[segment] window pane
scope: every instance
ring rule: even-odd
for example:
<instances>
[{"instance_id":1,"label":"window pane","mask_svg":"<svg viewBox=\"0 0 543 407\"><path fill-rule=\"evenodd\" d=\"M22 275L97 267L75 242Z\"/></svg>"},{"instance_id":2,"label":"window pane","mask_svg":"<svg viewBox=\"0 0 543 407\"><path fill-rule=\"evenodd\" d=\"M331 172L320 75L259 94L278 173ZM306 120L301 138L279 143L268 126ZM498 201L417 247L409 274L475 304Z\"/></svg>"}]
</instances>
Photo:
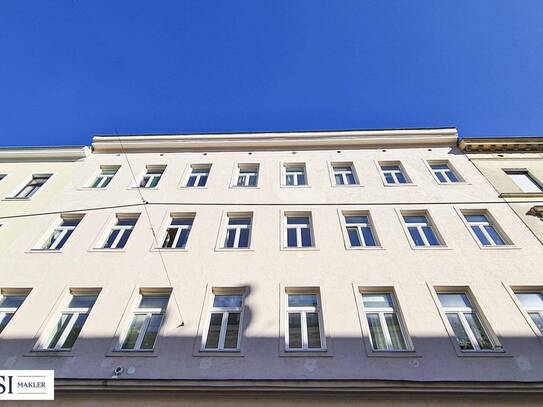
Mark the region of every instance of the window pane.
<instances>
[{"instance_id":1,"label":"window pane","mask_svg":"<svg viewBox=\"0 0 543 407\"><path fill-rule=\"evenodd\" d=\"M233 349L237 348L238 337L239 331L240 317L240 313L229 313L228 317L226 334L225 338L224 347L226 349Z\"/></svg>"},{"instance_id":2,"label":"window pane","mask_svg":"<svg viewBox=\"0 0 543 407\"><path fill-rule=\"evenodd\" d=\"M432 228L430 227L423 227L423 231L430 245L434 246L436 245L440 245L440 243Z\"/></svg>"},{"instance_id":3,"label":"window pane","mask_svg":"<svg viewBox=\"0 0 543 407\"><path fill-rule=\"evenodd\" d=\"M363 236L365 243L366 246L376 246L376 243L372 232L370 227L363 227L362 230Z\"/></svg>"},{"instance_id":4,"label":"window pane","mask_svg":"<svg viewBox=\"0 0 543 407\"><path fill-rule=\"evenodd\" d=\"M27 296L19 295L4 295L0 300L0 305L1 307L14 308L18 308L24 301L26 297Z\"/></svg>"},{"instance_id":5,"label":"window pane","mask_svg":"<svg viewBox=\"0 0 543 407\"><path fill-rule=\"evenodd\" d=\"M492 239L496 245L505 245L505 243L504 241L494 228L491 226L484 226L485 229Z\"/></svg>"},{"instance_id":6,"label":"window pane","mask_svg":"<svg viewBox=\"0 0 543 407\"><path fill-rule=\"evenodd\" d=\"M140 349L153 349L156 338L158 334L163 316L160 314L156 314L151 316L150 322L144 335L141 345Z\"/></svg>"},{"instance_id":7,"label":"window pane","mask_svg":"<svg viewBox=\"0 0 543 407\"><path fill-rule=\"evenodd\" d=\"M481 222L488 222L488 220L486 216L484 215L465 215L466 220L469 222L474 222L472 223Z\"/></svg>"},{"instance_id":8,"label":"window pane","mask_svg":"<svg viewBox=\"0 0 543 407\"><path fill-rule=\"evenodd\" d=\"M116 247L119 248L124 248L132 232L132 229L126 229L122 235Z\"/></svg>"},{"instance_id":9,"label":"window pane","mask_svg":"<svg viewBox=\"0 0 543 407\"><path fill-rule=\"evenodd\" d=\"M249 186L256 186L257 184L257 177L256 175L252 175L250 176L249 177Z\"/></svg>"},{"instance_id":10,"label":"window pane","mask_svg":"<svg viewBox=\"0 0 543 407\"><path fill-rule=\"evenodd\" d=\"M308 348L321 348L321 341L320 334L319 321L318 312L306 313L307 330L308 342Z\"/></svg>"},{"instance_id":11,"label":"window pane","mask_svg":"<svg viewBox=\"0 0 543 407\"><path fill-rule=\"evenodd\" d=\"M407 181L403 173L401 172L397 173L396 172L396 176L397 178L399 183L407 183Z\"/></svg>"},{"instance_id":12,"label":"window pane","mask_svg":"<svg viewBox=\"0 0 543 407\"><path fill-rule=\"evenodd\" d=\"M367 314L367 319L370 331L372 346L374 350L386 350L387 348L386 343L383 332L380 322L378 314Z\"/></svg>"},{"instance_id":13,"label":"window pane","mask_svg":"<svg viewBox=\"0 0 543 407\"><path fill-rule=\"evenodd\" d=\"M214 298L213 307L219 308L240 308L242 304L242 295L215 295Z\"/></svg>"},{"instance_id":14,"label":"window pane","mask_svg":"<svg viewBox=\"0 0 543 407\"><path fill-rule=\"evenodd\" d=\"M467 321L476 338L480 348L486 350L493 349L492 343L486 333L478 317L475 313L468 313L464 314Z\"/></svg>"},{"instance_id":15,"label":"window pane","mask_svg":"<svg viewBox=\"0 0 543 407\"><path fill-rule=\"evenodd\" d=\"M139 308L159 308L163 310L166 308L169 299L169 295L144 295L141 300L140 305L139 303Z\"/></svg>"},{"instance_id":16,"label":"window pane","mask_svg":"<svg viewBox=\"0 0 543 407\"><path fill-rule=\"evenodd\" d=\"M216 349L218 348L220 332L223 317L223 313L212 313L210 319L210 323L207 336L205 348L210 349Z\"/></svg>"},{"instance_id":17,"label":"window pane","mask_svg":"<svg viewBox=\"0 0 543 407\"><path fill-rule=\"evenodd\" d=\"M443 293L437 295L443 307L460 308L471 308L471 304L469 300L465 294L461 293Z\"/></svg>"},{"instance_id":18,"label":"window pane","mask_svg":"<svg viewBox=\"0 0 543 407\"><path fill-rule=\"evenodd\" d=\"M516 293L517 297L523 306L527 309L534 309L543 310L543 293Z\"/></svg>"},{"instance_id":19,"label":"window pane","mask_svg":"<svg viewBox=\"0 0 543 407\"><path fill-rule=\"evenodd\" d=\"M116 238L120 231L116 229L112 230L104 246L106 248L111 248Z\"/></svg>"},{"instance_id":20,"label":"window pane","mask_svg":"<svg viewBox=\"0 0 543 407\"><path fill-rule=\"evenodd\" d=\"M180 233L180 236L177 242L176 247L177 248L185 248L187 243L190 231L190 229L182 229Z\"/></svg>"},{"instance_id":21,"label":"window pane","mask_svg":"<svg viewBox=\"0 0 543 407\"><path fill-rule=\"evenodd\" d=\"M317 307L317 296L314 294L288 294L288 307Z\"/></svg>"},{"instance_id":22,"label":"window pane","mask_svg":"<svg viewBox=\"0 0 543 407\"><path fill-rule=\"evenodd\" d=\"M393 349L398 350L404 350L407 348L400 326L397 316L394 312L394 314L388 313L390 314L385 314L385 318L389 333L392 343Z\"/></svg>"},{"instance_id":23,"label":"window pane","mask_svg":"<svg viewBox=\"0 0 543 407\"><path fill-rule=\"evenodd\" d=\"M534 323L543 335L543 319L539 313L530 313L529 315Z\"/></svg>"},{"instance_id":24,"label":"window pane","mask_svg":"<svg viewBox=\"0 0 543 407\"><path fill-rule=\"evenodd\" d=\"M309 218L307 217L298 217L288 216L287 219L287 224L293 224L308 225L309 223Z\"/></svg>"},{"instance_id":25,"label":"window pane","mask_svg":"<svg viewBox=\"0 0 543 407\"><path fill-rule=\"evenodd\" d=\"M348 184L355 184L356 182L353 174L348 172L347 177Z\"/></svg>"},{"instance_id":26,"label":"window pane","mask_svg":"<svg viewBox=\"0 0 543 407\"><path fill-rule=\"evenodd\" d=\"M4 316L0 322L0 333L2 332L12 318L14 314L12 313L5 313Z\"/></svg>"},{"instance_id":27,"label":"window pane","mask_svg":"<svg viewBox=\"0 0 543 407\"><path fill-rule=\"evenodd\" d=\"M178 217L174 217L173 219L172 217L171 225L183 225L192 226L193 222L193 218L186 218Z\"/></svg>"},{"instance_id":28,"label":"window pane","mask_svg":"<svg viewBox=\"0 0 543 407\"><path fill-rule=\"evenodd\" d=\"M386 182L389 184L393 184L395 183L395 179L393 177L391 173L386 173L384 174Z\"/></svg>"},{"instance_id":29,"label":"window pane","mask_svg":"<svg viewBox=\"0 0 543 407\"><path fill-rule=\"evenodd\" d=\"M440 182L445 183L447 182L447 180L443 174L442 172L435 172L436 177L437 177Z\"/></svg>"},{"instance_id":30,"label":"window pane","mask_svg":"<svg viewBox=\"0 0 543 407\"><path fill-rule=\"evenodd\" d=\"M154 176L152 179L152 180L149 186L151 188L156 187L161 177L159 176Z\"/></svg>"},{"instance_id":31,"label":"window pane","mask_svg":"<svg viewBox=\"0 0 543 407\"><path fill-rule=\"evenodd\" d=\"M299 174L297 175L298 185L305 185L306 183L305 174Z\"/></svg>"},{"instance_id":32,"label":"window pane","mask_svg":"<svg viewBox=\"0 0 543 407\"><path fill-rule=\"evenodd\" d=\"M310 228L304 228L301 230L302 242L302 247L311 247L312 245L311 232Z\"/></svg>"},{"instance_id":33,"label":"window pane","mask_svg":"<svg viewBox=\"0 0 543 407\"><path fill-rule=\"evenodd\" d=\"M426 216L403 216L404 220L407 224L415 223L426 224L428 223Z\"/></svg>"},{"instance_id":34,"label":"window pane","mask_svg":"<svg viewBox=\"0 0 543 407\"><path fill-rule=\"evenodd\" d=\"M236 229L228 229L227 232L225 248L233 248L234 246L236 233Z\"/></svg>"},{"instance_id":35,"label":"window pane","mask_svg":"<svg viewBox=\"0 0 543 407\"><path fill-rule=\"evenodd\" d=\"M62 314L59 319L55 325L49 338L47 342L46 348L50 349L55 347L67 326L73 314Z\"/></svg>"},{"instance_id":36,"label":"window pane","mask_svg":"<svg viewBox=\"0 0 543 407\"><path fill-rule=\"evenodd\" d=\"M299 313L288 313L289 333L289 348L302 348L301 327L301 317Z\"/></svg>"},{"instance_id":37,"label":"window pane","mask_svg":"<svg viewBox=\"0 0 543 407\"><path fill-rule=\"evenodd\" d=\"M349 236L350 244L353 247L357 247L361 246L361 242L359 237L357 228L347 228L348 236Z\"/></svg>"},{"instance_id":38,"label":"window pane","mask_svg":"<svg viewBox=\"0 0 543 407\"><path fill-rule=\"evenodd\" d=\"M92 308L98 296L94 295L73 295L69 303L68 307L71 308Z\"/></svg>"},{"instance_id":39,"label":"window pane","mask_svg":"<svg viewBox=\"0 0 543 407\"><path fill-rule=\"evenodd\" d=\"M414 227L409 227L408 230L410 234L412 239L416 246L425 246L425 244L419 232L418 228Z\"/></svg>"},{"instance_id":40,"label":"window pane","mask_svg":"<svg viewBox=\"0 0 543 407\"><path fill-rule=\"evenodd\" d=\"M344 183L343 180L343 178L340 174L336 174L335 177L336 184L340 185Z\"/></svg>"},{"instance_id":41,"label":"window pane","mask_svg":"<svg viewBox=\"0 0 543 407\"><path fill-rule=\"evenodd\" d=\"M201 176L198 182L198 186L203 187L201 186L205 186L208 178L208 176L206 175L202 176Z\"/></svg>"},{"instance_id":42,"label":"window pane","mask_svg":"<svg viewBox=\"0 0 543 407\"><path fill-rule=\"evenodd\" d=\"M447 172L448 178L449 178L451 182L458 182L458 179L455 173L451 170L450 170L448 171Z\"/></svg>"},{"instance_id":43,"label":"window pane","mask_svg":"<svg viewBox=\"0 0 543 407\"><path fill-rule=\"evenodd\" d=\"M249 247L249 234L250 230L248 229L242 229L241 231L240 229L240 234L239 243L238 247L242 248L246 248Z\"/></svg>"},{"instance_id":44,"label":"window pane","mask_svg":"<svg viewBox=\"0 0 543 407\"><path fill-rule=\"evenodd\" d=\"M196 176L190 176L187 182L187 186L189 187L193 187L195 184L196 180Z\"/></svg>"},{"instance_id":45,"label":"window pane","mask_svg":"<svg viewBox=\"0 0 543 407\"><path fill-rule=\"evenodd\" d=\"M120 226L133 226L136 224L137 220L137 218L131 217L121 217L117 219L117 225Z\"/></svg>"},{"instance_id":46,"label":"window pane","mask_svg":"<svg viewBox=\"0 0 543 407\"><path fill-rule=\"evenodd\" d=\"M139 314L135 314L134 317L123 344L121 349L134 349L138 336L147 315Z\"/></svg>"},{"instance_id":47,"label":"window pane","mask_svg":"<svg viewBox=\"0 0 543 407\"><path fill-rule=\"evenodd\" d=\"M393 308L393 301L391 295L387 293L382 294L378 293L375 294L371 293L366 294L362 294L364 307L369 308Z\"/></svg>"},{"instance_id":48,"label":"window pane","mask_svg":"<svg viewBox=\"0 0 543 407\"><path fill-rule=\"evenodd\" d=\"M345 219L346 223L349 224L368 224L368 217L366 216L346 216Z\"/></svg>"},{"instance_id":49,"label":"window pane","mask_svg":"<svg viewBox=\"0 0 543 407\"><path fill-rule=\"evenodd\" d=\"M479 226L473 226L471 227L479 241L483 246L487 246L491 245L485 234L484 234Z\"/></svg>"},{"instance_id":50,"label":"window pane","mask_svg":"<svg viewBox=\"0 0 543 407\"><path fill-rule=\"evenodd\" d=\"M288 174L286 176L286 185L294 185L294 175Z\"/></svg>"},{"instance_id":51,"label":"window pane","mask_svg":"<svg viewBox=\"0 0 543 407\"><path fill-rule=\"evenodd\" d=\"M458 345L459 345L460 349L465 350L473 350L473 346L468 337L461 323L460 318L457 313L447 313L447 317L456 337Z\"/></svg>"},{"instance_id":52,"label":"window pane","mask_svg":"<svg viewBox=\"0 0 543 407\"><path fill-rule=\"evenodd\" d=\"M165 248L171 248L173 245L178 229L176 228L168 228L166 234L162 247Z\"/></svg>"},{"instance_id":53,"label":"window pane","mask_svg":"<svg viewBox=\"0 0 543 407\"><path fill-rule=\"evenodd\" d=\"M79 314L77 319L69 334L64 342L61 347L63 349L70 349L72 348L82 329L89 314Z\"/></svg>"},{"instance_id":54,"label":"window pane","mask_svg":"<svg viewBox=\"0 0 543 407\"><path fill-rule=\"evenodd\" d=\"M291 229L287 229L287 246L290 247L297 247L297 238L296 229L295 229L289 228Z\"/></svg>"}]
</instances>

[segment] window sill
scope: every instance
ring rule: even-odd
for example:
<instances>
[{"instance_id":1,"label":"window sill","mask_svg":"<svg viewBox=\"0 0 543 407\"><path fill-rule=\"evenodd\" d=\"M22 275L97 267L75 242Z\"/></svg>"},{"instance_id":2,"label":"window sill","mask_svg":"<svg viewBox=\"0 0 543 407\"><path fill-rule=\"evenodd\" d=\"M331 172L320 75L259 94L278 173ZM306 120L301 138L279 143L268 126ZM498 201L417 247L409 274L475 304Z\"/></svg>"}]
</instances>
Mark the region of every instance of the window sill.
<instances>
[{"instance_id":1,"label":"window sill","mask_svg":"<svg viewBox=\"0 0 543 407\"><path fill-rule=\"evenodd\" d=\"M74 355L71 350L61 351L48 350L44 349L36 349L29 352L23 354L24 357L74 357Z\"/></svg>"},{"instance_id":2,"label":"window sill","mask_svg":"<svg viewBox=\"0 0 543 407\"><path fill-rule=\"evenodd\" d=\"M153 350L114 350L109 352L104 356L109 357L158 357L158 354Z\"/></svg>"},{"instance_id":3,"label":"window sill","mask_svg":"<svg viewBox=\"0 0 543 407\"><path fill-rule=\"evenodd\" d=\"M443 186L456 186L467 185L471 185L471 183L467 182L460 182L448 183L444 183L437 181L436 181L438 185Z\"/></svg>"},{"instance_id":4,"label":"window sill","mask_svg":"<svg viewBox=\"0 0 543 407\"><path fill-rule=\"evenodd\" d=\"M486 246L478 245L481 250L507 250L520 249L520 247L514 245L510 245L492 246Z\"/></svg>"},{"instance_id":5,"label":"window sill","mask_svg":"<svg viewBox=\"0 0 543 407\"><path fill-rule=\"evenodd\" d=\"M499 194L500 199L501 198L535 198L535 197L539 198L543 197L543 192L512 192L510 193L503 193Z\"/></svg>"},{"instance_id":6,"label":"window sill","mask_svg":"<svg viewBox=\"0 0 543 407\"><path fill-rule=\"evenodd\" d=\"M179 190L204 190L209 188L206 186L183 186L179 188L181 189Z\"/></svg>"},{"instance_id":7,"label":"window sill","mask_svg":"<svg viewBox=\"0 0 543 407\"><path fill-rule=\"evenodd\" d=\"M372 350L367 352L367 357L388 358L422 358L422 356L415 351L411 350L403 351L376 351Z\"/></svg>"},{"instance_id":8,"label":"window sill","mask_svg":"<svg viewBox=\"0 0 543 407\"><path fill-rule=\"evenodd\" d=\"M78 191L104 191L108 189L107 187L102 188L92 187L81 187L76 189Z\"/></svg>"},{"instance_id":9,"label":"window sill","mask_svg":"<svg viewBox=\"0 0 543 407\"><path fill-rule=\"evenodd\" d=\"M499 349L500 350L478 351L463 351L457 348L457 356L462 357L513 357L513 356L506 353L505 350Z\"/></svg>"},{"instance_id":10,"label":"window sill","mask_svg":"<svg viewBox=\"0 0 543 407\"><path fill-rule=\"evenodd\" d=\"M228 188L232 189L241 190L257 190L262 188L259 186L242 186L232 185Z\"/></svg>"},{"instance_id":11,"label":"window sill","mask_svg":"<svg viewBox=\"0 0 543 407\"><path fill-rule=\"evenodd\" d=\"M194 358L195 357L245 357L245 354L240 351L241 350L229 351L228 351L206 350L199 350L193 353Z\"/></svg>"},{"instance_id":12,"label":"window sill","mask_svg":"<svg viewBox=\"0 0 543 407\"><path fill-rule=\"evenodd\" d=\"M421 251L428 250L452 250L452 248L448 246L443 245L437 246L415 246L411 245L412 250L418 251L421 250Z\"/></svg>"},{"instance_id":13,"label":"window sill","mask_svg":"<svg viewBox=\"0 0 543 407\"><path fill-rule=\"evenodd\" d=\"M186 248L167 248L157 247L153 247L149 250L152 252L159 252L163 253L174 252L186 252L189 250Z\"/></svg>"},{"instance_id":14,"label":"window sill","mask_svg":"<svg viewBox=\"0 0 543 407\"><path fill-rule=\"evenodd\" d=\"M40 249L31 249L26 251L25 252L25 253L38 254L58 254L63 252L62 250L58 250Z\"/></svg>"},{"instance_id":15,"label":"window sill","mask_svg":"<svg viewBox=\"0 0 543 407\"><path fill-rule=\"evenodd\" d=\"M348 246L344 249L351 251L357 251L376 250L387 250L382 246L368 246L352 247Z\"/></svg>"},{"instance_id":16,"label":"window sill","mask_svg":"<svg viewBox=\"0 0 543 407\"><path fill-rule=\"evenodd\" d=\"M406 187L419 186L416 184L412 183L394 184L390 184L384 183L384 186L387 187Z\"/></svg>"},{"instance_id":17,"label":"window sill","mask_svg":"<svg viewBox=\"0 0 543 407\"><path fill-rule=\"evenodd\" d=\"M88 250L88 252L111 253L122 253L126 252L126 248L120 249L102 248L92 248Z\"/></svg>"},{"instance_id":18,"label":"window sill","mask_svg":"<svg viewBox=\"0 0 543 407\"><path fill-rule=\"evenodd\" d=\"M295 251L316 251L320 250L319 248L315 247L299 247L301 248L295 247L281 247L281 251L288 251L286 252Z\"/></svg>"},{"instance_id":19,"label":"window sill","mask_svg":"<svg viewBox=\"0 0 543 407\"><path fill-rule=\"evenodd\" d=\"M24 198L10 197L6 197L1 200L3 201L15 201L19 202L26 201L30 201L33 199L31 198Z\"/></svg>"},{"instance_id":20,"label":"window sill","mask_svg":"<svg viewBox=\"0 0 543 407\"><path fill-rule=\"evenodd\" d=\"M215 252L251 252L255 251L255 249L251 247L247 248L215 248Z\"/></svg>"},{"instance_id":21,"label":"window sill","mask_svg":"<svg viewBox=\"0 0 543 407\"><path fill-rule=\"evenodd\" d=\"M360 184L332 184L331 187L334 188L353 188L364 187L364 185Z\"/></svg>"},{"instance_id":22,"label":"window sill","mask_svg":"<svg viewBox=\"0 0 543 407\"><path fill-rule=\"evenodd\" d=\"M288 188L286 189L295 188L311 188L311 186L309 185L282 185L279 187L284 188Z\"/></svg>"},{"instance_id":23,"label":"window sill","mask_svg":"<svg viewBox=\"0 0 543 407\"><path fill-rule=\"evenodd\" d=\"M131 186L133 187L128 187L125 189L130 190L158 190L158 187L143 187Z\"/></svg>"},{"instance_id":24,"label":"window sill","mask_svg":"<svg viewBox=\"0 0 543 407\"><path fill-rule=\"evenodd\" d=\"M333 355L325 349L321 350L285 350L283 349L280 354L279 356L282 357L333 357Z\"/></svg>"}]
</instances>

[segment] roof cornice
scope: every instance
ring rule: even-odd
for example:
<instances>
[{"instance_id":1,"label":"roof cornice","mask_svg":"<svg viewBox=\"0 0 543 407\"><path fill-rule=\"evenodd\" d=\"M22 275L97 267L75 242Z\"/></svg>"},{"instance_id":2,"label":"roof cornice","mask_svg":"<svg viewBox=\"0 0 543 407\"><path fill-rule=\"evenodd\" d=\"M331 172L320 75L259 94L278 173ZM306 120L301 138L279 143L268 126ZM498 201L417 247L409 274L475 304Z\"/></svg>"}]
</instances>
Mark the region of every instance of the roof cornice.
<instances>
[{"instance_id":1,"label":"roof cornice","mask_svg":"<svg viewBox=\"0 0 543 407\"><path fill-rule=\"evenodd\" d=\"M437 129L334 131L292 132L213 134L161 135L132 135L110 136L94 136L92 145L94 153L144 152L209 151L264 150L300 149L345 148L358 148L450 146L457 145L457 130L453 128Z\"/></svg>"},{"instance_id":2,"label":"roof cornice","mask_svg":"<svg viewBox=\"0 0 543 407\"><path fill-rule=\"evenodd\" d=\"M538 152L543 151L543 137L504 137L472 138L471 137L460 139L459 146L465 153L478 152Z\"/></svg>"},{"instance_id":3,"label":"roof cornice","mask_svg":"<svg viewBox=\"0 0 543 407\"><path fill-rule=\"evenodd\" d=\"M0 161L4 162L11 161L75 161L87 157L89 153L89 147L83 146L62 146L60 147L6 147L0 148Z\"/></svg>"}]
</instances>

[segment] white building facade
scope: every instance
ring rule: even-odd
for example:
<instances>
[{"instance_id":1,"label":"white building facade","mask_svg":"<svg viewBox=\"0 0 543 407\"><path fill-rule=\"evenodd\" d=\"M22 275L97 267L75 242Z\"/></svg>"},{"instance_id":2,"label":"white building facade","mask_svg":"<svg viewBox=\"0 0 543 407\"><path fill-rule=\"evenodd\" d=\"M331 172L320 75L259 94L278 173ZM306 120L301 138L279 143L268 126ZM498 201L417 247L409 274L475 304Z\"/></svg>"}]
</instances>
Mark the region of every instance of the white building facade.
<instances>
[{"instance_id":1,"label":"white building facade","mask_svg":"<svg viewBox=\"0 0 543 407\"><path fill-rule=\"evenodd\" d=\"M18 222L20 233L1 247L0 262L4 315L10 315L0 334L2 369L55 369L57 405L311 405L320 402L332 405L527 405L540 404L543 378L543 329L542 262L543 246L458 147L456 129L402 130L198 135L94 137L91 154L79 161L69 180L57 193L46 214L16 218L12 212L2 222Z\"/></svg>"}]
</instances>

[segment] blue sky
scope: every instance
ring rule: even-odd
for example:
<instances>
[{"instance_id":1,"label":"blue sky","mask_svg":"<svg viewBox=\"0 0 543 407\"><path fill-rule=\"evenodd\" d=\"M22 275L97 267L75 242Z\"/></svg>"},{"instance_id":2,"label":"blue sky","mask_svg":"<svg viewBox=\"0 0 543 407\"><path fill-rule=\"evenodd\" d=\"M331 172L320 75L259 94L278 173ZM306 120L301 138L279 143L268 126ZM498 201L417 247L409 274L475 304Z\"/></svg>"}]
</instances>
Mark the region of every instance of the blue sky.
<instances>
[{"instance_id":1,"label":"blue sky","mask_svg":"<svg viewBox=\"0 0 543 407\"><path fill-rule=\"evenodd\" d=\"M463 136L500 135L543 135L543 0L406 0L402 1L370 0L246 0L99 1L59 0L54 1L4 1L0 3L0 145L48 145L89 144L93 134L169 133L432 127L456 126Z\"/></svg>"}]
</instances>

